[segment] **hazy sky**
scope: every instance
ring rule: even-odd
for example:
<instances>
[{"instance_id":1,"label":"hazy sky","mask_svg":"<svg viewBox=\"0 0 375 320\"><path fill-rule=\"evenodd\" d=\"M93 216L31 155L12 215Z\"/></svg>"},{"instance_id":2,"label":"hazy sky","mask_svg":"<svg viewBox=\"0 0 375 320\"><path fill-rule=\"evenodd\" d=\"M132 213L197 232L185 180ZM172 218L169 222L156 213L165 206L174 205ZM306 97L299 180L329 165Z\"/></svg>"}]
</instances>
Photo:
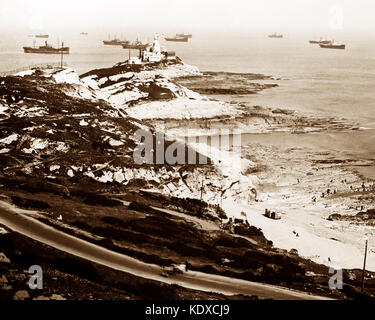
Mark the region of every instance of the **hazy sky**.
<instances>
[{"instance_id":1,"label":"hazy sky","mask_svg":"<svg viewBox=\"0 0 375 320\"><path fill-rule=\"evenodd\" d=\"M154 29L159 31L163 29L182 29L186 31L195 30L199 28L227 30L241 29L245 31L256 29L268 29L273 31L326 29L363 30L375 31L375 0L244 0L100 0L0 0L0 28L4 29L16 27L20 29L39 30L47 31L68 28L78 28L83 30L132 27Z\"/></svg>"}]
</instances>

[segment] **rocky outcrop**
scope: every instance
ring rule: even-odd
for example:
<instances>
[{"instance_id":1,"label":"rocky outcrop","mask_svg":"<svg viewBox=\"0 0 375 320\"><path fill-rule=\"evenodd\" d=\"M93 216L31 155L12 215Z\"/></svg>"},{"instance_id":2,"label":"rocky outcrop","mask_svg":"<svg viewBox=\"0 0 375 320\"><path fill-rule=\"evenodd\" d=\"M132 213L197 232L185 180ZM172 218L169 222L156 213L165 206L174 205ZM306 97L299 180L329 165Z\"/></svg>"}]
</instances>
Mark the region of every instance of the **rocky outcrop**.
<instances>
[{"instance_id":1,"label":"rocky outcrop","mask_svg":"<svg viewBox=\"0 0 375 320\"><path fill-rule=\"evenodd\" d=\"M9 263L11 262L4 253L0 252L0 263Z\"/></svg>"},{"instance_id":2,"label":"rocky outcrop","mask_svg":"<svg viewBox=\"0 0 375 320\"><path fill-rule=\"evenodd\" d=\"M25 188L54 191L60 194L69 195L69 186L78 182L84 185L86 180L101 184L128 186L134 188L144 188L181 198L200 198L200 177L204 175L209 177L203 197L207 202L220 203L219 191L224 187L226 197L240 195L242 191L248 189L250 181L246 181L244 187L239 187L239 179L224 171L209 160L207 165L163 164L147 163L137 164L134 158L134 152L139 144L134 133L141 129L150 131L155 142L156 131L153 126L146 126L139 120L130 117L133 103L145 114L152 104L165 102L180 105L185 101L205 101L203 97L171 81L170 77L199 74L196 68L178 62L173 64L149 66L144 70L127 70L128 65L120 65L104 70L97 70L80 77L71 69L34 70L14 76L0 79L0 158L1 168L0 181L7 186L21 185ZM165 139L165 149L172 145L174 141ZM215 152L203 154L208 158L218 156ZM191 147L185 146L186 155Z\"/></svg>"},{"instance_id":3,"label":"rocky outcrop","mask_svg":"<svg viewBox=\"0 0 375 320\"><path fill-rule=\"evenodd\" d=\"M200 76L187 76L176 78L177 83L187 87L193 91L208 95L242 95L255 94L267 89L279 86L275 83L258 82L261 81L276 81L273 77L267 76L260 74L246 73L216 72L205 72Z\"/></svg>"}]
</instances>

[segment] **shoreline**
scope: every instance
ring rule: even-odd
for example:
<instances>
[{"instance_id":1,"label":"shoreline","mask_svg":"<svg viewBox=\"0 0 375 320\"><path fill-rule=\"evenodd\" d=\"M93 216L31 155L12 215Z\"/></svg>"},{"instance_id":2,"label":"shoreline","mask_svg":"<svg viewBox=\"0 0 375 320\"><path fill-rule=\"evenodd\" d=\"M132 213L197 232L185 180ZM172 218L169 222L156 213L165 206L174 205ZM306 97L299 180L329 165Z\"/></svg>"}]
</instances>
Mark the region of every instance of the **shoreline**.
<instances>
[{"instance_id":1,"label":"shoreline","mask_svg":"<svg viewBox=\"0 0 375 320\"><path fill-rule=\"evenodd\" d=\"M318 190L325 190L323 186L307 180L307 184L311 183L310 190L288 190L294 187L287 182L284 186L275 187L278 191L272 192L270 198L257 203L247 204L242 206L234 199L223 200L223 207L233 218L242 218L241 212L246 212L246 217L249 223L263 230L267 238L274 242L275 246L287 250L296 249L301 256L329 266L340 266L344 268L362 268L363 244L356 238L367 229L366 222L356 228L348 223L330 223L326 220L330 215L339 212L346 212L353 215L359 211L348 209L352 204L360 202L351 193L343 198L339 196L332 200L316 205L305 204L314 196L318 197ZM342 119L344 125L335 128L337 119L322 113L313 115L321 121L326 123L326 128L307 130L303 126L301 132L294 132L293 125L274 129L261 125L252 129L242 132L242 136L254 136L271 138L278 135L295 138L293 140L314 136L317 140L322 139L326 136L342 136L344 141L353 136L365 136L374 132L375 128L368 127L364 124L357 123L355 127L345 124L352 121ZM323 155L322 159L336 158L349 159L347 164L342 163L339 167L326 168L323 163L321 169L326 172L323 178L326 185L331 185L332 177L344 177L349 176L360 185L362 181L373 182L375 177L365 173L375 167L374 159L375 150L371 152L365 149L363 153L357 153L359 147L351 151L349 142L349 148L345 149L344 154L328 148L328 155ZM221 125L215 129L215 121L213 117L206 119L189 119L189 127L196 126L186 135L184 125L178 126L180 121L175 123L173 119L162 119L167 123L163 125L171 137L182 140L193 137L210 137L220 135L220 130L228 124L224 121L220 121ZM264 217L263 213L267 207L282 212L282 220L273 221ZM368 257L367 270L375 271L375 258ZM295 110L285 109L287 116L295 115L304 116L304 112ZM303 142L300 146L295 142L288 149L298 148L307 149ZM324 148L316 147L315 153L326 152ZM366 208L371 208L371 201L363 202ZM232 128L239 128L238 124L234 118ZM259 178L259 186L269 183ZM227 103L235 96L231 95L223 101ZM275 161L271 161L269 165L274 166L280 165ZM268 178L274 184L278 179L276 175L274 179ZM282 156L287 150L276 153ZM279 110L274 108L268 108L260 107L264 109ZM295 199L287 201L283 197ZM340 252L346 252L347 256L340 254ZM319 245L312 246L308 244L316 243ZM207 128L198 128L203 124ZM194 122L201 123L197 127ZM267 141L261 144L267 146ZM299 235L298 240L295 234Z\"/></svg>"},{"instance_id":2,"label":"shoreline","mask_svg":"<svg viewBox=\"0 0 375 320\"><path fill-rule=\"evenodd\" d=\"M312 197L319 197L318 190L326 190L322 184L333 186L330 182L333 176L337 179L350 177L359 188L362 182L354 170L350 170L346 173L334 167L325 169L321 167L324 172L323 183L307 179L307 190L303 190L289 180L285 184L268 188L267 184L276 184L277 177L271 178L266 181L260 177L257 186L259 202L243 204L237 199L223 199L223 208L230 217L242 219L244 211L248 223L262 229L267 239L273 241L275 247L288 250L296 249L300 256L328 266L350 269L361 268L363 256L363 242L357 238L367 231L368 237L373 237L375 233L365 223L355 226L348 222L331 222L327 220L329 216L336 213L353 215L359 212L360 203L367 203L356 199L361 197L362 192L345 194L341 197L323 199L316 204L311 201ZM281 220L273 221L264 216L265 209L275 210L281 216ZM369 254L366 270L375 271L375 258ZM364 207L371 208L371 198ZM357 204L357 210L351 207L352 203ZM368 179L366 185L374 180ZM370 243L370 252L375 252L372 248ZM370 193L375 196L375 189ZM272 162L267 165L278 165ZM282 157L282 152L277 155Z\"/></svg>"},{"instance_id":3,"label":"shoreline","mask_svg":"<svg viewBox=\"0 0 375 320\"><path fill-rule=\"evenodd\" d=\"M155 125L155 129L170 136L182 129L177 127L188 123L195 134L198 129L212 131L210 126L213 122L217 129L238 129L237 120L242 118L244 127L252 125L254 130L262 130L271 137L282 130L286 135L292 129L299 133L319 130L318 134L330 133L333 129L339 132L352 128L349 133L362 131L353 129L354 124L341 119L316 117L297 112L256 106L252 107L213 101L173 82L173 77L185 72L192 75L198 75L200 71L191 66L179 65L168 66L161 70L155 69L138 72L129 70L125 73L113 74L129 67L120 64L113 69L95 70L86 77L80 78L70 69L46 75L42 83L48 89L52 80L64 90L64 94L75 101L80 101L84 104L73 113L66 111L61 121L69 122L81 135L85 135L88 129L94 130L99 139L104 131L110 143L92 151L92 145L87 144L87 152L97 152L99 157L91 159L90 153L82 159L88 161L85 166L73 164L67 159L37 168L49 179L81 179L94 180L102 186L110 184L126 188L133 178L136 187L142 186L172 197L199 199L200 178L206 176L207 180L202 198L205 202L216 205L220 203L219 190L225 189L222 204L229 217L242 219L245 215L249 224L262 229L266 238L274 243L274 247L290 251L297 250L299 255L326 265L335 264L344 267L359 267L357 261L361 261L362 249L354 237L362 230L352 230L347 234L336 228L338 222L327 222L328 216L341 210L354 214L356 210L344 207L362 200L350 199L338 205L336 200L328 198L321 199L315 204L310 203L313 195L317 196L319 191L329 188L327 180L345 175L353 183L359 184L359 177L336 161L336 154L301 148L273 148L265 143L253 144L240 155L213 148L202 152L197 144L191 145L214 162L211 167L181 172L175 167L170 171L139 170L134 168L120 168L124 158L118 158L112 166L113 156L119 149L130 160L129 130L125 130L125 125L135 131L135 126ZM39 132L31 127L30 136L35 135L29 148L21 149L28 152L32 147L37 153L50 152L52 137L40 139ZM10 147L18 145L21 132L0 140ZM265 209L275 210L281 214L282 220L271 220L263 215ZM70 152L70 146L57 144L53 152ZM303 188L297 184L298 172L303 173L305 178ZM61 112L46 103L45 108L38 112ZM369 256L368 269L375 270L375 260ZM47 127L55 139L60 139L53 127ZM142 116L135 120L124 116L125 113ZM101 98L109 104L102 104L99 112L96 107ZM36 75L24 74L26 83ZM64 102L62 110L69 110L71 104ZM92 114L82 113L89 105L92 109ZM349 260L335 251L349 253ZM191 112L195 112L199 119L194 121ZM164 117L160 117L159 110L165 111ZM249 193L253 188L259 195ZM304 135L294 134L297 140ZM115 118L121 122L110 124ZM104 159L102 152L109 149ZM97 121L104 114L104 121ZM17 149L13 148L12 152L22 152ZM314 169L321 170L315 175ZM210 112L208 121L206 111ZM65 194L66 190L57 190ZM201 109L204 104L208 109ZM332 188L337 186L332 181ZM21 75L17 81L22 82ZM352 264L354 256L356 261Z\"/></svg>"},{"instance_id":4,"label":"shoreline","mask_svg":"<svg viewBox=\"0 0 375 320\"><path fill-rule=\"evenodd\" d=\"M322 182L311 179L305 177L306 190L300 188L288 178L286 184L272 187L270 192L267 187L262 191L262 185L271 184L278 182L277 176L269 177L266 181L260 177L258 186L261 199L257 203L247 204L241 204L232 199L224 199L223 208L232 218L242 218L241 212L245 212L247 221L251 224L262 229L267 239L274 242L275 247L288 250L296 249L301 256L329 266L349 269L362 268L363 246L364 241L361 241L357 238L367 231L369 237L373 237L375 233L364 223L356 227L347 222L327 222L329 216L336 213L353 215L360 211L349 207L356 203L358 209L363 203L366 208L371 208L371 199L366 202L356 199L361 197L362 192L345 195L345 191L341 191L343 196L339 194L335 197L324 199L316 204L310 202L313 196L319 197L319 190L326 190L323 185L332 188L332 179L349 179L360 188L363 180L368 185L375 180L367 177L362 180L355 170L359 165L368 168L373 168L375 164L362 164L358 159L359 163L353 163L350 167L333 165L332 167L321 166L317 165L324 173ZM266 149L268 166L278 167L279 158L286 154L276 150L277 158L271 161L270 156L275 154ZM272 221L263 215L266 208L275 210L281 214L282 219L278 221ZM366 270L375 271L375 259L369 255ZM328 154L321 158L326 159L335 154ZM267 133L263 135L271 136L275 133ZM300 174L298 179L303 179L304 175ZM370 252L375 252L372 248L370 243ZM369 193L375 195L375 189ZM290 170L297 170L296 166ZM267 149L266 144L262 147ZM265 173L260 171L261 176ZM298 238L294 235L298 234Z\"/></svg>"},{"instance_id":5,"label":"shoreline","mask_svg":"<svg viewBox=\"0 0 375 320\"><path fill-rule=\"evenodd\" d=\"M178 97L174 100L161 102L157 101L141 103L126 109L127 113L154 126L157 130L165 132L168 137L183 140L188 136L214 135L224 128L231 130L244 130L250 134L263 134L270 137L279 134L291 135L296 139L310 135L319 136L332 133L345 134L367 133L363 126L350 120L322 114L286 109L253 106L239 102L232 103L234 95L226 95L227 99L219 101L212 99L212 95L205 96L187 91L187 99ZM342 209L336 209L337 203L327 204L323 203L318 209L305 207L306 200L317 194L317 191L307 190L289 204L283 197L285 190L274 194L274 199L254 203L254 199L247 194L250 187L262 188L262 172L246 175L246 171L258 170L255 159L251 158L250 162L235 155L210 148L205 153L215 164L226 178L233 182L240 178L240 184L232 194L232 200L223 199L223 206L232 217L241 218L241 211L248 211L247 215L249 223L263 229L267 238L274 242L275 246L288 250L297 248L300 255L310 257L317 262L329 265L336 263L349 267L361 267L361 262L351 264L342 257L329 252L339 250L347 250L355 256L361 257L363 249L350 237L342 237L342 243L331 239L325 235L331 232L329 225L318 232L303 224L308 216L313 218L315 228L325 223L327 217L338 210L346 210L342 204ZM273 221L263 217L265 206L288 212L305 211L299 218L291 214L289 218L276 221L276 225L281 224L283 228L275 228ZM243 90L242 83L239 87L235 85L243 74L217 72L210 75L209 86L216 85L218 78L226 77L235 90ZM195 71L185 79L194 86L200 85L204 87L206 78ZM324 177L326 186L330 183L329 175L342 174L347 170L341 171L334 167L329 169ZM278 81L272 77L250 74L251 81L245 80L248 85L254 80ZM217 204L220 200L210 190L202 198L208 202ZM296 243L293 231L297 228L301 229L299 233L305 234L306 239ZM273 89L254 84L256 88L263 88L257 92L261 94L265 88L271 95ZM375 271L375 260L369 258L368 267ZM322 155L323 159L335 158L338 154L332 151L330 155ZM270 164L275 167L280 165L280 158L276 157ZM316 241L321 244L313 249L307 244ZM312 189L318 189L323 187L312 181ZM247 202L246 206L239 210L238 202ZM289 154L284 150L278 150L275 155ZM358 175L350 172L349 176L359 180ZM276 176L268 179L272 183L278 180ZM171 80L179 82L178 78L174 73ZM194 144L198 151L203 152L198 143ZM339 238L340 233L334 233L333 239ZM270 159L266 157L262 162L267 163ZM288 192L288 180L284 187ZM186 136L186 126L190 129ZM320 248L330 248L325 251ZM302 191L297 189L297 194ZM236 170L232 169L240 165ZM348 211L353 214L353 210Z\"/></svg>"}]
</instances>

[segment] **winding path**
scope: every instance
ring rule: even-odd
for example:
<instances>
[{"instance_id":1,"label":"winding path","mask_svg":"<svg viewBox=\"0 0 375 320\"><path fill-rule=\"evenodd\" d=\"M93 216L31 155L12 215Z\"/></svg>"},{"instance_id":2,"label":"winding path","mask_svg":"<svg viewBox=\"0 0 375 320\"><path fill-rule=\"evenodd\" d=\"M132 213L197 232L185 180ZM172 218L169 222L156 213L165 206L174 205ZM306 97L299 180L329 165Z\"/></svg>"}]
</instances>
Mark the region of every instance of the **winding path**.
<instances>
[{"instance_id":1,"label":"winding path","mask_svg":"<svg viewBox=\"0 0 375 320\"><path fill-rule=\"evenodd\" d=\"M162 276L163 269L159 265L145 263L131 257L112 251L62 232L42 223L28 215L30 211L19 209L4 201L0 201L0 223L6 226L12 230L33 239L62 251L102 265L148 279L170 284L175 284L186 288L210 292L215 292L227 295L243 294L244 295L256 295L263 298L285 300L324 300L329 298L310 295L305 293L267 284L258 283L222 276L193 271L184 272L183 274L173 275L167 278Z\"/></svg>"}]
</instances>

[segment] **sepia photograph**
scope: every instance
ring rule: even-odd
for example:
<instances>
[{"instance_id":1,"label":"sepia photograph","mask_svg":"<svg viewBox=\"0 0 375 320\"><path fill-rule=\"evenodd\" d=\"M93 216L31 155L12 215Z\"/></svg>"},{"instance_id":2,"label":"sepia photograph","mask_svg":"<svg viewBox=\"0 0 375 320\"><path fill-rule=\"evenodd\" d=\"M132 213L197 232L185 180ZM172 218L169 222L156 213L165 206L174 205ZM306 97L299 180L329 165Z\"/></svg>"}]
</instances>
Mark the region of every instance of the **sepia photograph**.
<instances>
[{"instance_id":1,"label":"sepia photograph","mask_svg":"<svg viewBox=\"0 0 375 320\"><path fill-rule=\"evenodd\" d=\"M375 300L375 39L374 0L157 0L132 1L128 0L0 0L0 304L16 301L34 305L41 301L146 301L139 310L139 317L171 319L190 315L191 319L208 315L234 319L238 308L260 302L270 304L276 300Z\"/></svg>"}]
</instances>

